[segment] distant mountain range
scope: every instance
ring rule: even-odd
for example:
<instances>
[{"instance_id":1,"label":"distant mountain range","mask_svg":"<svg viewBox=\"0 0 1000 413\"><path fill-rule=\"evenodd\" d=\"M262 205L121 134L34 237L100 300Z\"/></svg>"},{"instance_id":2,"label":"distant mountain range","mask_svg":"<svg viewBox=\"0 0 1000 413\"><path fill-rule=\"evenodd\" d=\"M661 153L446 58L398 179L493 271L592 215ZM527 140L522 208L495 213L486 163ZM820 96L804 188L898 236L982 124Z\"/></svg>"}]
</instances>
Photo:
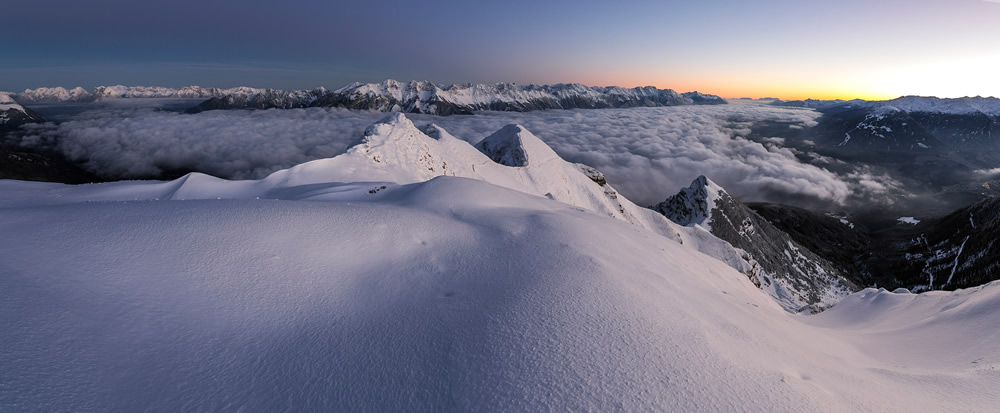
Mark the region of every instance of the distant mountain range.
<instances>
[{"instance_id":1,"label":"distant mountain range","mask_svg":"<svg viewBox=\"0 0 1000 413\"><path fill-rule=\"evenodd\" d=\"M211 88L205 88L198 86L190 86L177 89L152 86L100 86L89 91L80 87L69 89L61 87L30 89L14 94L14 98L23 103L53 103L92 102L106 99L127 98L186 98L193 99L206 98L240 92L251 88L241 87L229 89Z\"/></svg>"},{"instance_id":2,"label":"distant mountain range","mask_svg":"<svg viewBox=\"0 0 1000 413\"><path fill-rule=\"evenodd\" d=\"M849 151L946 151L978 148L985 144L992 145L994 132L1000 134L1000 99L992 97L970 97L947 99L932 97L907 96L885 101L841 100L821 100L777 101L770 103L775 106L813 108L824 114L817 131L821 140Z\"/></svg>"},{"instance_id":3,"label":"distant mountain range","mask_svg":"<svg viewBox=\"0 0 1000 413\"><path fill-rule=\"evenodd\" d=\"M518 85L511 83L487 84L458 84L443 86L426 81L397 82L393 79L378 83L354 83L332 91L322 87L310 90L286 90L242 87L226 89L191 86L178 89L155 87L102 86L89 91L82 88L66 89L61 87L32 89L14 95L15 99L25 103L91 102L113 98L206 98L206 101L190 109L190 113L223 109L283 109L313 107L332 107L389 112L422 113L442 115L465 114L487 110L520 112L551 109L648 107L662 106L727 104L726 100L716 96L697 92L679 93L672 90L649 87L626 88L618 87L592 87L579 84L533 85Z\"/></svg>"},{"instance_id":4,"label":"distant mountain range","mask_svg":"<svg viewBox=\"0 0 1000 413\"><path fill-rule=\"evenodd\" d=\"M191 109L191 113L217 109L331 107L389 112L420 113L441 115L468 114L485 110L523 112L537 110L587 108L608 108L691 105L700 104L726 104L725 99L696 92L678 93L672 90L649 87L624 88L618 87L591 87L578 84L538 85L518 85L510 83L489 84L466 84L443 86L424 81L413 81L406 83L388 80L380 83L355 83L330 92L322 88L309 91L248 90L238 91L210 99Z\"/></svg>"}]
</instances>

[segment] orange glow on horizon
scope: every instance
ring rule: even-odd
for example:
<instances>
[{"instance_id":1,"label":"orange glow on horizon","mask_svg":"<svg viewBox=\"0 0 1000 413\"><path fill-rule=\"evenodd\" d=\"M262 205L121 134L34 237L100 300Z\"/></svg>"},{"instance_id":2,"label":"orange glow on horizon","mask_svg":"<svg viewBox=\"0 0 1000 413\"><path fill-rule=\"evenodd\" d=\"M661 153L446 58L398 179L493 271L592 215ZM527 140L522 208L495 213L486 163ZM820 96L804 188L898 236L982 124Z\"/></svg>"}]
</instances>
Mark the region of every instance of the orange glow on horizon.
<instances>
[{"instance_id":1,"label":"orange glow on horizon","mask_svg":"<svg viewBox=\"0 0 1000 413\"><path fill-rule=\"evenodd\" d=\"M672 89L678 92L684 92L697 91L703 93L716 95L729 99L735 99L747 97L757 99L766 97L777 98L784 100L800 100L809 99L832 100L836 99L849 100L855 99L872 100L885 100L892 99L902 96L875 92L852 87L838 87L832 85L826 88L812 87L793 84L785 84L765 83L757 84L733 82L693 81L656 81L654 82L632 82L626 87L647 86L653 86L663 89Z\"/></svg>"},{"instance_id":2,"label":"orange glow on horizon","mask_svg":"<svg viewBox=\"0 0 1000 413\"><path fill-rule=\"evenodd\" d=\"M665 79L661 76L640 78L608 80L619 76L599 77L595 76L585 79L578 79L576 82L592 86L608 86L635 87L652 86L662 89L671 89L681 93L696 91L729 99L735 99L747 97L757 99L765 97L778 98L785 100L800 100L809 99L832 100L836 99L849 100L855 99L872 100L889 100L908 94L920 94L915 92L894 94L856 86L829 84L824 87L817 87L798 79L783 82L779 80L763 79L753 82L742 79L694 79L681 76Z\"/></svg>"}]
</instances>

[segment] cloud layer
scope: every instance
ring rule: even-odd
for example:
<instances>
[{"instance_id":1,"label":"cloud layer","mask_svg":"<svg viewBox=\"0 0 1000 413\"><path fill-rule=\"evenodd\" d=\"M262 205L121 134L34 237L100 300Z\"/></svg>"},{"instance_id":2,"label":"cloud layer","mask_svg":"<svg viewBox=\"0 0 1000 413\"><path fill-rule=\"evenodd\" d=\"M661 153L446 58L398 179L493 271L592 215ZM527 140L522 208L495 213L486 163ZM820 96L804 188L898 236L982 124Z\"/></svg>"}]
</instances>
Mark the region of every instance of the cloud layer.
<instances>
[{"instance_id":1,"label":"cloud layer","mask_svg":"<svg viewBox=\"0 0 1000 413\"><path fill-rule=\"evenodd\" d=\"M409 115L418 125L435 123L472 144L509 123L520 123L552 146L565 159L599 168L619 191L642 206L659 202L700 175L706 175L741 199L749 201L784 201L801 199L843 203L855 192L875 189L864 176L841 175L800 161L792 150L781 146L783 141L775 138L760 144L744 138L753 122L768 120L808 126L816 124L817 112L748 104L514 113L489 112L470 116ZM314 159L336 156L359 137L366 127L386 114L321 108L256 111L212 111L193 115L174 113L150 108L114 107L87 111L57 125L38 125L24 140L24 144L55 148L74 160L83 162L89 170L108 177L151 177L167 172L194 170L232 179L260 178L276 170Z\"/></svg>"}]
</instances>

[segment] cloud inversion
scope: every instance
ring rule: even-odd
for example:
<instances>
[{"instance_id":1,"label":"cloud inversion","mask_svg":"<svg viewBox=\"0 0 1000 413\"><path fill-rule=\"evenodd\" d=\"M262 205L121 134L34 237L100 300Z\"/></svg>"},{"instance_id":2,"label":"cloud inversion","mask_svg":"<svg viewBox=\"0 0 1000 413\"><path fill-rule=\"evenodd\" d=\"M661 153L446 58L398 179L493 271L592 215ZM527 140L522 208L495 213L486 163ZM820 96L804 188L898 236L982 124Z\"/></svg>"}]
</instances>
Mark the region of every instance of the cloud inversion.
<instances>
[{"instance_id":1,"label":"cloud inversion","mask_svg":"<svg viewBox=\"0 0 1000 413\"><path fill-rule=\"evenodd\" d=\"M451 116L409 115L419 125L435 123L472 144L509 123L520 123L553 147L565 159L597 167L626 196L643 206L659 202L700 175L707 175L739 198L748 201L785 201L803 198L843 204L853 193L884 191L863 174L843 175L798 160L793 150L781 146L783 140L773 139L763 144L744 139L754 121L770 120L805 126L815 125L818 112L739 103L738 105L556 111L517 113L486 112L471 116ZM315 159L336 156L359 137L367 126L386 114L317 108L290 110L238 111L211 111L193 115L136 107L113 107L87 111L57 125L36 126L23 142L30 145L56 148L91 171L110 178L148 177L170 172L194 170L232 179L261 178L276 170Z\"/></svg>"}]
</instances>

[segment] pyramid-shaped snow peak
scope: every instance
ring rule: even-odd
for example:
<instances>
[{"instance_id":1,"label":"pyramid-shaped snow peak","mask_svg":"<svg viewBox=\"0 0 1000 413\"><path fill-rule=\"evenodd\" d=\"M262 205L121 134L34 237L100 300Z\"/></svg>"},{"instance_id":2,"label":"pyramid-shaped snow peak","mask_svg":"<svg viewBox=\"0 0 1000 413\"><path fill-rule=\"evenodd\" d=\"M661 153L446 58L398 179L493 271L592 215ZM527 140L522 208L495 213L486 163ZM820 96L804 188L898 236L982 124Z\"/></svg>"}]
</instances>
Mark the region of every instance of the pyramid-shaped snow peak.
<instances>
[{"instance_id":1,"label":"pyramid-shaped snow peak","mask_svg":"<svg viewBox=\"0 0 1000 413\"><path fill-rule=\"evenodd\" d=\"M355 145L366 145L370 146L383 144L390 140L398 140L401 138L408 138L412 139L419 135L424 135L404 114L396 112L388 115L366 128L362 137Z\"/></svg>"},{"instance_id":2,"label":"pyramid-shaped snow peak","mask_svg":"<svg viewBox=\"0 0 1000 413\"><path fill-rule=\"evenodd\" d=\"M668 198L652 208L676 223L685 226L697 224L707 227L710 223L712 211L715 207L716 201L724 190L719 186L704 176L698 176L689 187L681 189L679 193Z\"/></svg>"},{"instance_id":3,"label":"pyramid-shaped snow peak","mask_svg":"<svg viewBox=\"0 0 1000 413\"><path fill-rule=\"evenodd\" d=\"M441 127L437 125L432 123L424 127L423 133L432 138L439 141L446 140L459 140L459 139L445 130Z\"/></svg>"},{"instance_id":4,"label":"pyramid-shaped snow peak","mask_svg":"<svg viewBox=\"0 0 1000 413\"><path fill-rule=\"evenodd\" d=\"M553 158L559 157L547 144L520 125L511 124L504 127L476 144L477 149L494 161L500 164L513 167L524 167L530 165L538 165Z\"/></svg>"},{"instance_id":5,"label":"pyramid-shaped snow peak","mask_svg":"<svg viewBox=\"0 0 1000 413\"><path fill-rule=\"evenodd\" d=\"M13 109L22 110L22 107L9 95L4 93L0 93L0 110L4 110Z\"/></svg>"},{"instance_id":6,"label":"pyramid-shaped snow peak","mask_svg":"<svg viewBox=\"0 0 1000 413\"><path fill-rule=\"evenodd\" d=\"M35 123L44 122L44 118L32 111L23 107L9 95L5 93L0 93L0 132L4 132L16 129L22 125L28 123Z\"/></svg>"}]
</instances>

